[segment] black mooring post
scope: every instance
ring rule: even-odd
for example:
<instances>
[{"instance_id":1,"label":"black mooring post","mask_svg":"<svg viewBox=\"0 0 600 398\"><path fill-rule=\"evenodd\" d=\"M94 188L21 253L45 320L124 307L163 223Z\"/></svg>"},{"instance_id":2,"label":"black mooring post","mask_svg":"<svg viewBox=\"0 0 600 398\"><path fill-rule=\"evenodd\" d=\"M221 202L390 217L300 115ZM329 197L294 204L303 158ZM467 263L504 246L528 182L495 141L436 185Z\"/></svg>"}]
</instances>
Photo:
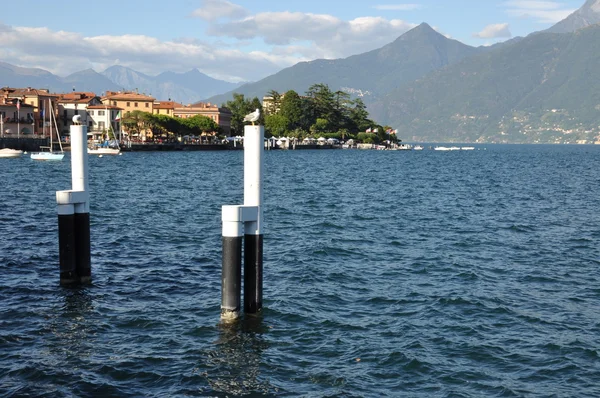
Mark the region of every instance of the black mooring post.
<instances>
[{"instance_id":1,"label":"black mooring post","mask_svg":"<svg viewBox=\"0 0 600 398\"><path fill-rule=\"evenodd\" d=\"M73 208L73 206L63 205L65 206L59 206L58 223L59 254L60 276L60 285L70 285L78 282L78 278L76 270L76 259L75 226Z\"/></svg>"},{"instance_id":2,"label":"black mooring post","mask_svg":"<svg viewBox=\"0 0 600 398\"><path fill-rule=\"evenodd\" d=\"M246 234L244 241L244 310L246 314L256 314L262 310L263 284L263 235L258 235Z\"/></svg>"},{"instance_id":3,"label":"black mooring post","mask_svg":"<svg viewBox=\"0 0 600 398\"><path fill-rule=\"evenodd\" d=\"M91 283L91 261L90 238L90 216L89 212L79 213L76 212L74 216L76 253L76 271L80 283L85 284Z\"/></svg>"},{"instance_id":4,"label":"black mooring post","mask_svg":"<svg viewBox=\"0 0 600 398\"><path fill-rule=\"evenodd\" d=\"M222 277L221 284L222 290L221 317L226 320L235 319L239 317L241 307L242 261L242 250L243 236L234 237L224 236L222 238L223 249L222 260Z\"/></svg>"}]
</instances>

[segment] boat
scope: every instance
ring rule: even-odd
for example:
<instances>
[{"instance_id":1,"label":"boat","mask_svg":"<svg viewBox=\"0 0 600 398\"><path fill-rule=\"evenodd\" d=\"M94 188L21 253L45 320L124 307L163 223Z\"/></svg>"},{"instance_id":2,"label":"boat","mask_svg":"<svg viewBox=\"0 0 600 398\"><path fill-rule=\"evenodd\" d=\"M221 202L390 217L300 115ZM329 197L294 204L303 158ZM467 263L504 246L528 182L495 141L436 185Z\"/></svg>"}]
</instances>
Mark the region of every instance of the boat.
<instances>
[{"instance_id":1,"label":"boat","mask_svg":"<svg viewBox=\"0 0 600 398\"><path fill-rule=\"evenodd\" d=\"M461 147L461 150L474 150L475 148L471 146L465 146Z\"/></svg>"},{"instance_id":2,"label":"boat","mask_svg":"<svg viewBox=\"0 0 600 398\"><path fill-rule=\"evenodd\" d=\"M23 153L23 151L21 150L12 149L8 148L3 148L5 149L0 149L0 158L13 158L20 157Z\"/></svg>"},{"instance_id":3,"label":"boat","mask_svg":"<svg viewBox=\"0 0 600 398\"><path fill-rule=\"evenodd\" d=\"M52 107L49 99L48 101L48 105L50 124L49 123L50 135L50 147L40 146L41 152L33 152L30 156L32 160L53 161L61 161L65 156L64 152L58 131L56 120ZM60 149L60 152L55 152L53 145L53 139L54 133L52 127L52 123L53 121ZM48 149L45 152L44 149Z\"/></svg>"},{"instance_id":4,"label":"boat","mask_svg":"<svg viewBox=\"0 0 600 398\"><path fill-rule=\"evenodd\" d=\"M113 146L107 141L106 141L100 145L93 145L92 147L88 147L87 149L87 153L93 155L117 155L121 152L119 146Z\"/></svg>"},{"instance_id":5,"label":"boat","mask_svg":"<svg viewBox=\"0 0 600 398\"><path fill-rule=\"evenodd\" d=\"M415 145L413 148L413 150L419 151L425 149L420 145Z\"/></svg>"},{"instance_id":6,"label":"boat","mask_svg":"<svg viewBox=\"0 0 600 398\"><path fill-rule=\"evenodd\" d=\"M439 151L448 151L452 150L448 147L441 146L438 146L434 147L434 150Z\"/></svg>"}]
</instances>

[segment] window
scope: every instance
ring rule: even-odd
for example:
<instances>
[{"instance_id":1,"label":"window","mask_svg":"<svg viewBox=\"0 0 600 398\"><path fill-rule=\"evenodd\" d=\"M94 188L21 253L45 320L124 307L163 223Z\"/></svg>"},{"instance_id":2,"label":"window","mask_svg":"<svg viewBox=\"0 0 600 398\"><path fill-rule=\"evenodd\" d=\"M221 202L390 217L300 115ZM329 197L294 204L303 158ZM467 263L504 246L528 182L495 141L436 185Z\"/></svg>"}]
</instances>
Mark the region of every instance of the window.
<instances>
[{"instance_id":1,"label":"window","mask_svg":"<svg viewBox=\"0 0 600 398\"><path fill-rule=\"evenodd\" d=\"M117 102L115 101L113 101L113 106L116 106L117 104Z\"/></svg>"},{"instance_id":2,"label":"window","mask_svg":"<svg viewBox=\"0 0 600 398\"><path fill-rule=\"evenodd\" d=\"M100 130L104 130L105 126L105 122L98 122L98 129Z\"/></svg>"},{"instance_id":3,"label":"window","mask_svg":"<svg viewBox=\"0 0 600 398\"><path fill-rule=\"evenodd\" d=\"M65 108L63 112L63 117L66 118L67 118L68 114L67 115L67 111Z\"/></svg>"},{"instance_id":4,"label":"window","mask_svg":"<svg viewBox=\"0 0 600 398\"><path fill-rule=\"evenodd\" d=\"M74 115L78 115L79 113L80 112L76 109L75 111L74 109Z\"/></svg>"},{"instance_id":5,"label":"window","mask_svg":"<svg viewBox=\"0 0 600 398\"><path fill-rule=\"evenodd\" d=\"M149 107L149 103L145 103L145 107L148 108Z\"/></svg>"},{"instance_id":6,"label":"window","mask_svg":"<svg viewBox=\"0 0 600 398\"><path fill-rule=\"evenodd\" d=\"M134 104L134 107L138 107L138 103L136 101Z\"/></svg>"},{"instance_id":7,"label":"window","mask_svg":"<svg viewBox=\"0 0 600 398\"><path fill-rule=\"evenodd\" d=\"M90 115L93 116L94 114L94 110L90 110Z\"/></svg>"},{"instance_id":8,"label":"window","mask_svg":"<svg viewBox=\"0 0 600 398\"><path fill-rule=\"evenodd\" d=\"M131 106L129 101L128 103L127 101L127 105L125 106L130 107Z\"/></svg>"},{"instance_id":9,"label":"window","mask_svg":"<svg viewBox=\"0 0 600 398\"><path fill-rule=\"evenodd\" d=\"M87 127L91 130L93 126L93 121L89 121L89 127Z\"/></svg>"},{"instance_id":10,"label":"window","mask_svg":"<svg viewBox=\"0 0 600 398\"><path fill-rule=\"evenodd\" d=\"M98 111L98 116L105 116L105 111L101 110Z\"/></svg>"}]
</instances>

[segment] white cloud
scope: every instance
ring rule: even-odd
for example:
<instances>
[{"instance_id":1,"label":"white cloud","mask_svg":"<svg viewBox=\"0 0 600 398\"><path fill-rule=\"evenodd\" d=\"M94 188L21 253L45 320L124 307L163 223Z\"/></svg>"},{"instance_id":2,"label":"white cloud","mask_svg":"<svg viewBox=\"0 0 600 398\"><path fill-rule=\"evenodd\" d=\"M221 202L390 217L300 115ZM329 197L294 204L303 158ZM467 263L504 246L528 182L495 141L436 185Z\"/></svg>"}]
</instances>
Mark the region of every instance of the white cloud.
<instances>
[{"instance_id":1,"label":"white cloud","mask_svg":"<svg viewBox=\"0 0 600 398\"><path fill-rule=\"evenodd\" d=\"M487 26L481 31L472 35L475 37L484 39L495 38L508 38L512 37L512 33L510 31L508 23L503 23L499 24L492 24Z\"/></svg>"},{"instance_id":2,"label":"white cloud","mask_svg":"<svg viewBox=\"0 0 600 398\"><path fill-rule=\"evenodd\" d=\"M215 21L219 19L227 18L231 19L236 18L242 18L249 15L249 12L243 7L225 0L202 0L202 7L193 11L191 14L192 17L196 17L208 21Z\"/></svg>"},{"instance_id":3,"label":"white cloud","mask_svg":"<svg viewBox=\"0 0 600 398\"><path fill-rule=\"evenodd\" d=\"M528 18L533 19L540 23L550 24L559 22L567 17L576 10L574 9L565 9L561 3L553 1L520 0L519 0L512 0L504 2L504 5L507 9L507 13L512 16L519 18Z\"/></svg>"},{"instance_id":4,"label":"white cloud","mask_svg":"<svg viewBox=\"0 0 600 398\"><path fill-rule=\"evenodd\" d=\"M400 11L409 11L418 9L422 8L420 4L390 4L386 5L377 5L373 6L373 8L379 10Z\"/></svg>"},{"instance_id":5,"label":"white cloud","mask_svg":"<svg viewBox=\"0 0 600 398\"><path fill-rule=\"evenodd\" d=\"M146 74L157 74L168 70L182 72L196 68L209 75L223 79L234 81L259 79L294 63L295 57L285 54L271 54L264 52L255 52L247 53L237 49L224 48L197 41L161 41L155 38L141 35L101 36L86 37L76 33L60 31L55 32L45 28L6 27L0 30L0 40L3 44L0 54L5 62L32 67L40 67L62 76L91 67L99 71L109 66L117 64L129 67Z\"/></svg>"},{"instance_id":6,"label":"white cloud","mask_svg":"<svg viewBox=\"0 0 600 398\"><path fill-rule=\"evenodd\" d=\"M319 53L319 58L331 58L344 57L377 48L392 41L416 25L400 20L389 20L379 17L363 17L345 21L330 15L293 12L265 12L240 20L221 23L211 25L208 32L213 36L230 37L241 40L259 39L270 45L280 46L308 42L315 46L310 52Z\"/></svg>"},{"instance_id":7,"label":"white cloud","mask_svg":"<svg viewBox=\"0 0 600 398\"><path fill-rule=\"evenodd\" d=\"M251 15L242 7L224 0L203 0L201 8L194 11L193 15L208 21L208 28L202 38L176 38L165 40L145 35L107 35L87 36L76 32L56 31L46 28L16 27L0 24L0 60L22 66L43 68L61 76L89 68L100 72L110 66L119 64L149 75L155 75L164 71L185 72L195 68L213 77L231 81L246 81L257 80L300 62L321 58L341 58L375 49L391 42L416 25L399 19L388 19L381 17L362 17L347 21L331 15L294 12L265 12Z\"/></svg>"}]
</instances>

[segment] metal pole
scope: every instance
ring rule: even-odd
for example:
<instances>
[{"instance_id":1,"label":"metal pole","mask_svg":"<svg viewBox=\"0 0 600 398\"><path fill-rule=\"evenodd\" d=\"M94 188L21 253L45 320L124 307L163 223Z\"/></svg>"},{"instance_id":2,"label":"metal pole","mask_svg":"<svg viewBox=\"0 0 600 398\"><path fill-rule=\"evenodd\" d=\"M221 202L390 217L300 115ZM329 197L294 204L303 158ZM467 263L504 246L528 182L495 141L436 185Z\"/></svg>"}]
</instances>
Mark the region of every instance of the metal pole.
<instances>
[{"instance_id":1,"label":"metal pole","mask_svg":"<svg viewBox=\"0 0 600 398\"><path fill-rule=\"evenodd\" d=\"M246 314L256 314L262 310L263 271L263 235L262 231L263 213L263 180L264 126L244 126L244 206L255 206L259 209L256 220L244 223L245 232L244 241L244 310Z\"/></svg>"},{"instance_id":2,"label":"metal pole","mask_svg":"<svg viewBox=\"0 0 600 398\"><path fill-rule=\"evenodd\" d=\"M221 318L226 321L238 319L241 307L241 284L242 262L243 224L237 214L237 206L223 206L222 214L223 218L222 225L222 242L223 246L221 290L222 294L221 309Z\"/></svg>"},{"instance_id":3,"label":"metal pole","mask_svg":"<svg viewBox=\"0 0 600 398\"><path fill-rule=\"evenodd\" d=\"M90 217L89 213L90 209L89 201L88 166L87 141L87 126L83 125L70 125L71 147L72 185L72 191L81 191L87 194L84 202L74 204L74 216L76 239L76 262L77 272L81 283L91 283L91 263L90 240Z\"/></svg>"}]
</instances>

